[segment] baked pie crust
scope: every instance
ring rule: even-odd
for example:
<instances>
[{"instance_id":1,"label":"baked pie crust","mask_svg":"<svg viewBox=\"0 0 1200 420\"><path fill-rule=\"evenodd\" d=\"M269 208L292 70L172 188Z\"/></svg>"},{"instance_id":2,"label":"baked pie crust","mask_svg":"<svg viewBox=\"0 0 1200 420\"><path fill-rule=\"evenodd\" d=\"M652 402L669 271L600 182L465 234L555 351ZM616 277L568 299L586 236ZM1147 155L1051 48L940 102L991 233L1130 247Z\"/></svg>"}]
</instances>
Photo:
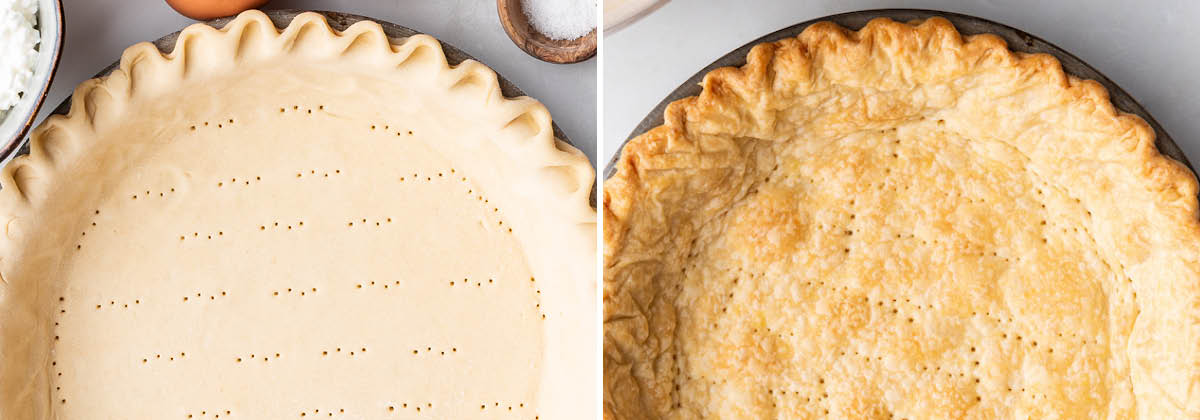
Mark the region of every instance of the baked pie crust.
<instances>
[{"instance_id":1,"label":"baked pie crust","mask_svg":"<svg viewBox=\"0 0 1200 420\"><path fill-rule=\"evenodd\" d=\"M180 33L174 52L164 55L147 42L126 49L118 71L78 86L68 116L54 116L33 133L32 154L15 160L3 170L0 209L4 229L0 252L0 419L152 418L157 419L278 418L575 418L598 409L596 375L595 212L588 203L594 172L582 153L553 137L549 112L533 98L504 99L493 71L471 60L450 68L438 42L426 35L390 40L378 24L363 21L337 33L316 13L301 14L281 33L261 11L242 14L221 30L195 24Z\"/></svg>"},{"instance_id":2,"label":"baked pie crust","mask_svg":"<svg viewBox=\"0 0 1200 420\"><path fill-rule=\"evenodd\" d=\"M1012 52L994 35L961 36L947 20L936 18L907 24L878 18L855 33L831 23L817 23L795 38L755 46L743 67L718 69L705 76L702 95L674 102L665 113L665 124L629 141L605 189L604 206L604 414L609 419L783 418L1001 418L1200 419L1200 243L1196 180L1184 166L1157 153L1152 129L1138 117L1116 111L1099 83L1067 76L1053 57Z\"/></svg>"}]
</instances>

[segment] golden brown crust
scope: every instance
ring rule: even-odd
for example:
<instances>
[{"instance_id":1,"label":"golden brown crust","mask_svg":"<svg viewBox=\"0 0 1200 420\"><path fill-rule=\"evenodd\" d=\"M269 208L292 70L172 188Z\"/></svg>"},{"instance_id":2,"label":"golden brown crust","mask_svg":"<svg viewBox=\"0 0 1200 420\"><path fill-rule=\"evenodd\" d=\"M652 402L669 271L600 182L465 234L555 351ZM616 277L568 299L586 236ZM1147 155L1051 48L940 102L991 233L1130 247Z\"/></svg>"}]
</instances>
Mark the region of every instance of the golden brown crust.
<instances>
[{"instance_id":1,"label":"golden brown crust","mask_svg":"<svg viewBox=\"0 0 1200 420\"><path fill-rule=\"evenodd\" d=\"M921 121L941 118L934 129L983 148L966 154L1022 163L1035 181L1044 182L1075 202L1062 207L1086 212L1087 221L1073 225L1088 231L1096 273L1129 280L1127 286L1101 281L1110 312L1098 318L1109 344L1090 361L1106 367L1075 366L1069 375L1102 375L1108 402L1065 401L1066 408L1044 403L1043 411L1023 412L989 408L981 396L978 408L909 408L910 412L947 413L975 418L1085 414L1110 418L1194 418L1200 415L1200 228L1197 222L1197 180L1183 165L1157 153L1152 129L1138 117L1117 112L1100 84L1067 76L1053 57L1010 52L1002 40L992 35L961 36L947 20L936 18L907 24L877 18L855 33L831 23L816 23L796 38L755 46L743 67L718 69L705 76L702 95L671 103L664 116L665 124L629 141L604 189L604 362L605 418L618 419L720 417L730 411L706 412L701 398L681 396L680 386L688 387L687 349L695 338L676 333L687 325L679 317L699 317L679 305L703 303L680 295L706 288L704 278L688 283L687 269L707 269L695 256L736 248L735 240L722 237L722 229L753 228L748 234L787 235L785 214L755 214L754 201L771 199L768 178L788 175L788 158L813 142L914 125L929 126ZM883 410L903 415L889 399L840 405L827 403L851 418L883 416ZM873 167L833 162L833 167L860 171ZM781 256L759 254L745 261L770 262ZM1053 290L1046 297L1070 297L1070 293ZM942 203L929 203L929 211L941 211ZM736 407L748 411L760 403L746 403ZM1060 258L1079 249L1058 249ZM1007 238L991 238L983 243L1003 243ZM785 205L798 205L784 192ZM747 219L728 221L731 213ZM956 394L954 389L929 394Z\"/></svg>"}]
</instances>

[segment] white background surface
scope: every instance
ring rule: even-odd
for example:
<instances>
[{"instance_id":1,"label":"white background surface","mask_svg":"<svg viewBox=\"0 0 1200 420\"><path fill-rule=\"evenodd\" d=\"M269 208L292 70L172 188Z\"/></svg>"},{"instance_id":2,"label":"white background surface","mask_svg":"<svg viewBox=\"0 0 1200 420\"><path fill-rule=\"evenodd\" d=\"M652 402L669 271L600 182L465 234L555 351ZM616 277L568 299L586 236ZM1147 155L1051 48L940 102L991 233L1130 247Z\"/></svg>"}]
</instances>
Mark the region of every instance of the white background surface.
<instances>
[{"instance_id":1,"label":"white background surface","mask_svg":"<svg viewBox=\"0 0 1200 420\"><path fill-rule=\"evenodd\" d=\"M499 24L495 0L275 0L263 8L287 8L346 12L381 19L432 35L463 50L503 75L529 95L542 101L550 110L556 122L576 146L585 152L595 163L596 133L596 59L568 66L545 63L528 56L511 42ZM64 0L66 36L60 67L39 118L43 118L73 91L74 87L118 59L125 48L140 41L152 41L195 22L176 13L162 0Z\"/></svg>"},{"instance_id":2,"label":"white background surface","mask_svg":"<svg viewBox=\"0 0 1200 420\"><path fill-rule=\"evenodd\" d=\"M1200 164L1200 23L1200 1L1183 0L1167 1L966 0L960 1L796 0L673 0L656 12L604 38L603 146L601 170L638 122L671 91L703 67L732 50L763 35L811 19L849 11L884 8L915 8L941 10L982 17L1024 30L1074 54L1122 87L1154 116L1194 163Z\"/></svg>"}]
</instances>

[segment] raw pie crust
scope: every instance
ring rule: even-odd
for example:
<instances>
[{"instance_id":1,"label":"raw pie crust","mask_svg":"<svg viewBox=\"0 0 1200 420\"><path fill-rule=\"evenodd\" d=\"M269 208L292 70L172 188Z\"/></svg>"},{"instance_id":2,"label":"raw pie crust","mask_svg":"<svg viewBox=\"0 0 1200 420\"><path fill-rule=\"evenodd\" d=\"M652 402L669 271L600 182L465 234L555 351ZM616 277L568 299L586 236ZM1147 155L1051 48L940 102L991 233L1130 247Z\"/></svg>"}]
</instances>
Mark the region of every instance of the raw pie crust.
<instances>
[{"instance_id":1,"label":"raw pie crust","mask_svg":"<svg viewBox=\"0 0 1200 420\"><path fill-rule=\"evenodd\" d=\"M605 273L604 414L610 419L781 418L916 419L951 418L1192 419L1200 417L1200 278L1196 180L1186 168L1155 151L1153 131L1138 117L1116 112L1100 84L1067 76L1052 56L1012 53L996 35L961 36L945 19L906 24L877 19L856 33L829 23L815 24L797 37L755 47L742 68L723 68L706 75L702 95L674 102L665 113L666 124L632 140L623 151L616 176L605 183Z\"/></svg>"},{"instance_id":2,"label":"raw pie crust","mask_svg":"<svg viewBox=\"0 0 1200 420\"><path fill-rule=\"evenodd\" d=\"M50 119L34 133L31 156L15 160L3 171L0 207L5 237L0 243L0 419L99 419L472 418L559 419L596 411L595 220L587 199L595 175L583 154L553 137L549 112L534 99L504 99L493 71L473 60L449 68L438 41L425 35L389 40L377 23L361 22L338 34L318 14L300 14L281 34L261 12L247 12L220 30L197 24L182 32L173 53L164 56L147 42L127 49L113 75L83 83L75 92L70 114Z\"/></svg>"}]
</instances>

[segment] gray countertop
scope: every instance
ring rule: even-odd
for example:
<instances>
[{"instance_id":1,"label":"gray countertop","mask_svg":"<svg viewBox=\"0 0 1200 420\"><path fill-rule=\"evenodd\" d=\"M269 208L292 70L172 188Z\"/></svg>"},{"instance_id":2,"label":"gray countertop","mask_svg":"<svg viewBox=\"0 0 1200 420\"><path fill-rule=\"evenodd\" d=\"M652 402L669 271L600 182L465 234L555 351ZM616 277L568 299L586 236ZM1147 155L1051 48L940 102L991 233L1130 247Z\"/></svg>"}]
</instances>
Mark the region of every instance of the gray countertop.
<instances>
[{"instance_id":1,"label":"gray countertop","mask_svg":"<svg viewBox=\"0 0 1200 420\"><path fill-rule=\"evenodd\" d=\"M808 20L847 11L886 8L915 8L941 10L977 16L1024 30L1062 48L1098 69L1140 102L1154 116L1193 162L1200 160L1200 75L1200 26L1195 23L1200 16L1200 2L1183 0L1169 1L1044 1L1038 0L888 1L876 0L736 1L673 0L646 18L604 38L603 50L605 71L603 85L604 111L602 162L607 162L629 133L656 104L690 76L720 56L767 33Z\"/></svg>"},{"instance_id":2,"label":"gray countertop","mask_svg":"<svg viewBox=\"0 0 1200 420\"><path fill-rule=\"evenodd\" d=\"M545 63L528 56L512 43L501 28L493 0L456 0L442 1L408 0L276 0L265 7L336 11L362 15L388 21L432 35L467 52L510 80L529 95L542 101L551 112L556 122L575 145L586 153L594 164L596 147L596 59L566 66ZM64 0L66 31L64 51L54 83L39 118L43 118L79 84L118 59L125 48L140 41L151 41L195 22L177 14L161 0Z\"/></svg>"}]
</instances>

